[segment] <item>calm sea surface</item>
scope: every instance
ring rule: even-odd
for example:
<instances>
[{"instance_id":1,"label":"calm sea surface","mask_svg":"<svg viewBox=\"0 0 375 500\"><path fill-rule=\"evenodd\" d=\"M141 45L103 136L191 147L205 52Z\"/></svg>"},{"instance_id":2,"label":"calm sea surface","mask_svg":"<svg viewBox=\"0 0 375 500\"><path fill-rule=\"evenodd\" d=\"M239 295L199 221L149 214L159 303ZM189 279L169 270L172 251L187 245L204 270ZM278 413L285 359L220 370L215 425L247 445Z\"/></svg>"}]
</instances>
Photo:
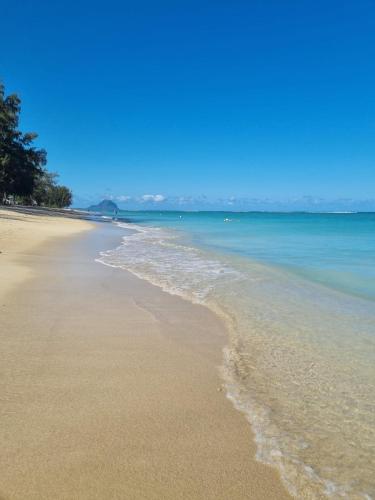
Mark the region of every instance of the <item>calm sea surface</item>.
<instances>
[{"instance_id":1,"label":"calm sea surface","mask_svg":"<svg viewBox=\"0 0 375 500\"><path fill-rule=\"evenodd\" d=\"M256 435L259 460L276 466L291 492L299 498L375 498L374 464L375 448L375 362L375 213L312 214L203 212L120 212L116 223L123 232L123 243L117 248L103 252L99 260L108 265L126 269L169 292L206 305L216 312L227 324L229 336L221 370L228 396L251 423Z\"/></svg>"}]
</instances>

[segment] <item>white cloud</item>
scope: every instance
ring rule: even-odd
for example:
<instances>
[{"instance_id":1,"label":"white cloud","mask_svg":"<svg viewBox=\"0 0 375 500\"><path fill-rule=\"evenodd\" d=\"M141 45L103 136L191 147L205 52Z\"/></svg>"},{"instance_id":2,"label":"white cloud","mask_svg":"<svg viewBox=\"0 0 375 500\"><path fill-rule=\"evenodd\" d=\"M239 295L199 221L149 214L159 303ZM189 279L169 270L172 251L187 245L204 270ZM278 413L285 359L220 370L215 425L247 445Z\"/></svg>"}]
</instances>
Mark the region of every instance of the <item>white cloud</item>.
<instances>
[{"instance_id":1,"label":"white cloud","mask_svg":"<svg viewBox=\"0 0 375 500\"><path fill-rule=\"evenodd\" d=\"M237 200L234 196L230 196L226 201L226 204L232 206L236 204Z\"/></svg>"},{"instance_id":2,"label":"white cloud","mask_svg":"<svg viewBox=\"0 0 375 500\"><path fill-rule=\"evenodd\" d=\"M133 198L130 196L124 195L120 195L116 197L116 200L122 202L126 202L131 200Z\"/></svg>"},{"instance_id":3,"label":"white cloud","mask_svg":"<svg viewBox=\"0 0 375 500\"><path fill-rule=\"evenodd\" d=\"M146 194L142 196L141 199L144 202L156 202L156 203L165 201L166 199L166 197L160 194L153 195L151 194Z\"/></svg>"},{"instance_id":4,"label":"white cloud","mask_svg":"<svg viewBox=\"0 0 375 500\"><path fill-rule=\"evenodd\" d=\"M193 197L189 196L181 196L177 198L176 202L181 205L188 204L194 201Z\"/></svg>"}]
</instances>

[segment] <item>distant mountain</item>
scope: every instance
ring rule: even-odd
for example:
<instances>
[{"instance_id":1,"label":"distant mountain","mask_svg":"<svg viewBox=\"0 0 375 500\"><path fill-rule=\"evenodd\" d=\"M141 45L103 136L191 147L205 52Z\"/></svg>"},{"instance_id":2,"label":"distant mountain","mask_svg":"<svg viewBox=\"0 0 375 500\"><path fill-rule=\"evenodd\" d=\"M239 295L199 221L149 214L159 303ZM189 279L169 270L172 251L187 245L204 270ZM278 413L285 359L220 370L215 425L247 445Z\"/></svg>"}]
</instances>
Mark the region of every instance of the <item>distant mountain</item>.
<instances>
[{"instance_id":1,"label":"distant mountain","mask_svg":"<svg viewBox=\"0 0 375 500\"><path fill-rule=\"evenodd\" d=\"M113 212L118 210L117 206L113 201L109 200L104 200L99 203L100 204L88 206L88 211L103 212Z\"/></svg>"}]
</instances>

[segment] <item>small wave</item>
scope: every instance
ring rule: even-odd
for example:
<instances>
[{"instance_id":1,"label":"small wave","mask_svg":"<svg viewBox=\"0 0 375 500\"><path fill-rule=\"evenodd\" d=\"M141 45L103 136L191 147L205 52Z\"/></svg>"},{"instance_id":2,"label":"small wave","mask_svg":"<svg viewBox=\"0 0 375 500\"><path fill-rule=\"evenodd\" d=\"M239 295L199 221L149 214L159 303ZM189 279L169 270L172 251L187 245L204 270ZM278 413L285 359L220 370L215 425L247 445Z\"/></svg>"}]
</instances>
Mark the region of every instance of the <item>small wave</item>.
<instances>
[{"instance_id":1,"label":"small wave","mask_svg":"<svg viewBox=\"0 0 375 500\"><path fill-rule=\"evenodd\" d=\"M112 250L101 252L99 262L109 265L126 269L139 277L147 280L167 292L184 297L197 303L202 303L215 286L226 281L241 278L240 274L218 260L204 256L202 252L195 248L178 243L176 234L158 227L146 228L141 226L121 222L115 224L119 227L131 230L132 234L124 236L121 245Z\"/></svg>"}]
</instances>

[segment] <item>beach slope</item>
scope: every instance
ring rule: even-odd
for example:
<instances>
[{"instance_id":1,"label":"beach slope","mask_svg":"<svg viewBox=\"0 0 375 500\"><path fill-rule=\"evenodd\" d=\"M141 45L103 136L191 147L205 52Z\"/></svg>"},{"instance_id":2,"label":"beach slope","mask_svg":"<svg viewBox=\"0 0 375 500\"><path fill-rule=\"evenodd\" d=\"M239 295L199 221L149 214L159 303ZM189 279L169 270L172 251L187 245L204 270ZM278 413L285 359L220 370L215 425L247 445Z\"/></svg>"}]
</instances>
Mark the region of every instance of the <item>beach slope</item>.
<instances>
[{"instance_id":1,"label":"beach slope","mask_svg":"<svg viewBox=\"0 0 375 500\"><path fill-rule=\"evenodd\" d=\"M119 243L121 232L108 224L98 225L94 231L86 231L93 225L85 221L57 219L0 212L1 315L0 320L1 371L0 460L0 498L5 499L202 499L289 499L275 470L257 462L250 427L243 415L235 411L222 390L218 370L226 337L222 324L209 310L169 295L124 271L108 267L95 262L98 252Z\"/></svg>"}]
</instances>

